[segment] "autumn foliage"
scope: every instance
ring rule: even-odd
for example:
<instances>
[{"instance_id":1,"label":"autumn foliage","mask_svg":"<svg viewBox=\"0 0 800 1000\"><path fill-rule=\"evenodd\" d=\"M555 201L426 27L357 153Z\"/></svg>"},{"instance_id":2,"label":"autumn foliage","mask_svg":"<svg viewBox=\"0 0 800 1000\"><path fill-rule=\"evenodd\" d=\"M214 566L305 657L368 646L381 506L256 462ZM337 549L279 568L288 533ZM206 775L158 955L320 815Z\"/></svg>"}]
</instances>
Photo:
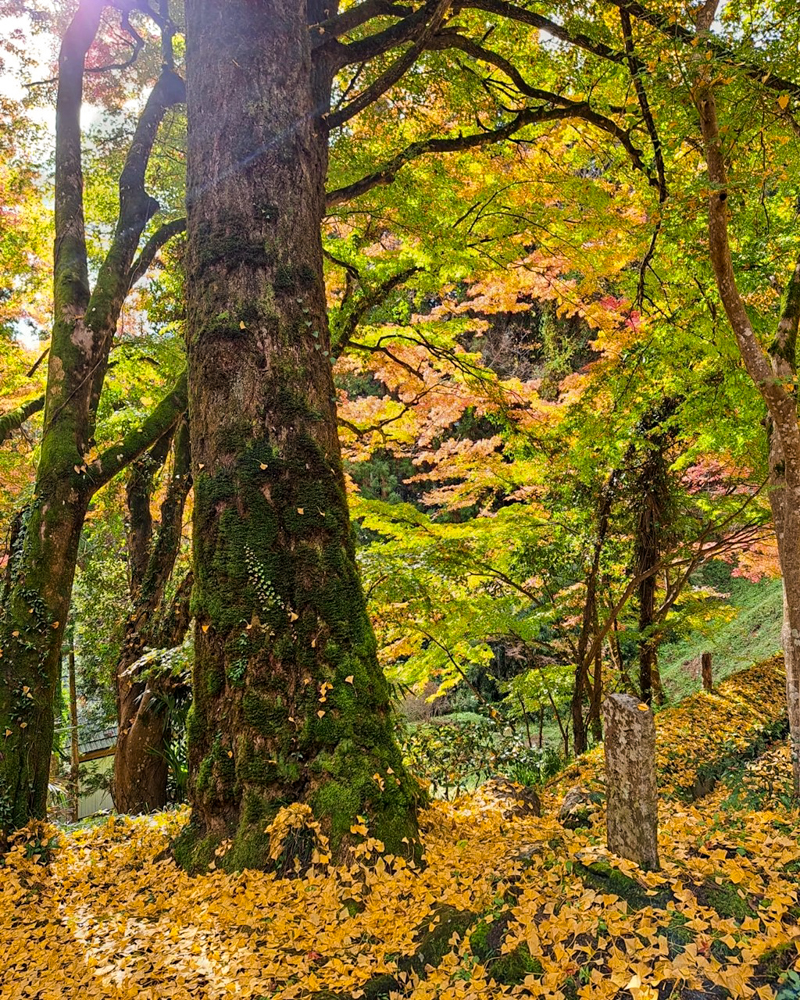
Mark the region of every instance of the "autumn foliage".
<instances>
[{"instance_id":1,"label":"autumn foliage","mask_svg":"<svg viewBox=\"0 0 800 1000\"><path fill-rule=\"evenodd\" d=\"M55 1000L62 997L113 998L312 998L384 996L420 1000L521 996L591 1000L629 995L634 1000L658 1000L660 989L726 989L732 997L772 998L777 977L797 962L797 870L800 865L800 819L788 804L789 776L785 748L781 743L746 766L723 774L716 791L696 801L685 801L688 782L726 746L753 747L782 717L779 665L772 660L737 675L716 695L701 695L659 715L658 740L662 790L660 845L664 870L648 874L605 852L602 818L590 829L567 831L554 818L555 790L576 779L575 768L555 779L544 816L505 818L479 795L464 795L454 803L435 802L423 815L425 867L386 853L365 827L347 865L330 866L322 843L311 868L300 877L246 871L231 875L216 868L190 879L163 853L187 816L181 811L134 819L116 816L71 833L40 823L20 832L0 874L0 938L4 953L3 1000ZM290 811L273 830L277 850L301 818ZM581 780L600 779L592 757L580 769Z\"/></svg>"}]
</instances>

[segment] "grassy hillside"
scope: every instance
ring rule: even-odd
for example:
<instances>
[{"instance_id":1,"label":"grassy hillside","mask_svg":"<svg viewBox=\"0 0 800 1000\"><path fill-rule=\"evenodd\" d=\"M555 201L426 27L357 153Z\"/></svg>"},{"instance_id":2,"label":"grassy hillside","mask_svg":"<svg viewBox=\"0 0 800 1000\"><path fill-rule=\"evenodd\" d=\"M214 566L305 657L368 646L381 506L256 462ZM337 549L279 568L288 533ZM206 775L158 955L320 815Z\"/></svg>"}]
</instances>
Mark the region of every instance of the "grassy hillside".
<instances>
[{"instance_id":1,"label":"grassy hillside","mask_svg":"<svg viewBox=\"0 0 800 1000\"><path fill-rule=\"evenodd\" d=\"M712 652L715 679L722 679L752 663L768 658L781 648L782 585L780 580L770 580L755 584L743 579L731 578L725 564L715 564L710 569L708 582L720 591L731 594L728 602L735 615L729 622L710 622L709 635L697 631L677 642L663 644L659 656L661 675L670 700L674 703L700 688L700 659L703 652Z\"/></svg>"}]
</instances>

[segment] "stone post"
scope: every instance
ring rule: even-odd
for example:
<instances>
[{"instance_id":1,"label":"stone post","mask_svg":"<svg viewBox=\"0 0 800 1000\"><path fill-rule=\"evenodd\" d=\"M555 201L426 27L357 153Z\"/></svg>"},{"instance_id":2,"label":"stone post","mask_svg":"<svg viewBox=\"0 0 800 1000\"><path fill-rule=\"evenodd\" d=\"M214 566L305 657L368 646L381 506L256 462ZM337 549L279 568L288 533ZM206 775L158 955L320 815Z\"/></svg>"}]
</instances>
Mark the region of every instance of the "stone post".
<instances>
[{"instance_id":1,"label":"stone post","mask_svg":"<svg viewBox=\"0 0 800 1000\"><path fill-rule=\"evenodd\" d=\"M713 691L712 656L710 652L704 652L701 657L702 681L702 685L704 690L709 692Z\"/></svg>"},{"instance_id":2,"label":"stone post","mask_svg":"<svg viewBox=\"0 0 800 1000\"><path fill-rule=\"evenodd\" d=\"M613 694L604 702L605 756L608 849L612 852L635 862L644 870L659 869L657 840L658 804L655 765L655 732L654 717L647 705L628 695Z\"/></svg>"}]
</instances>

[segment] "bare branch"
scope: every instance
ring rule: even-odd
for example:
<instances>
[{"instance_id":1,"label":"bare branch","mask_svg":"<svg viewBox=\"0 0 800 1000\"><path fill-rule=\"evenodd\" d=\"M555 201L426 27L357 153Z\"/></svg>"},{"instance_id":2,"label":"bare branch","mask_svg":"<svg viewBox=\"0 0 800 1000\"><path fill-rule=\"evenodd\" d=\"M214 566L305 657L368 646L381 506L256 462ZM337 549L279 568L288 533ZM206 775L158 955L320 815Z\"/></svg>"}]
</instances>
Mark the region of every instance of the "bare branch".
<instances>
[{"instance_id":1,"label":"bare branch","mask_svg":"<svg viewBox=\"0 0 800 1000\"><path fill-rule=\"evenodd\" d=\"M502 56L453 31L444 31L437 34L427 45L427 49L441 49L456 48L463 51L477 61L482 61L495 66L508 76L522 95L547 102L570 110L574 117L583 119L616 138L625 149L635 167L646 176L651 186L660 188L661 178L657 180L643 162L641 150L633 144L629 133L612 119L596 111L585 101L578 102L549 91L534 87L528 84L513 64Z\"/></svg>"},{"instance_id":2,"label":"bare branch","mask_svg":"<svg viewBox=\"0 0 800 1000\"><path fill-rule=\"evenodd\" d=\"M26 378L31 378L35 373L47 357L50 349L48 346L42 353L31 367L26 373Z\"/></svg>"},{"instance_id":3,"label":"bare branch","mask_svg":"<svg viewBox=\"0 0 800 1000\"><path fill-rule=\"evenodd\" d=\"M658 181L659 201L663 203L668 195L662 145L653 116L644 84L646 68L635 53L631 22L628 12L622 8L620 16L625 44L626 57L642 115L653 149Z\"/></svg>"},{"instance_id":4,"label":"bare branch","mask_svg":"<svg viewBox=\"0 0 800 1000\"><path fill-rule=\"evenodd\" d=\"M541 15L523 7L519 7L504 0L465 0L454 5L454 12L464 9L477 9L492 13L507 19L523 23L547 33L553 37L593 53L606 60L621 64L625 61L624 53L613 49L601 42L594 40L579 32L571 32L557 23Z\"/></svg>"}]
</instances>

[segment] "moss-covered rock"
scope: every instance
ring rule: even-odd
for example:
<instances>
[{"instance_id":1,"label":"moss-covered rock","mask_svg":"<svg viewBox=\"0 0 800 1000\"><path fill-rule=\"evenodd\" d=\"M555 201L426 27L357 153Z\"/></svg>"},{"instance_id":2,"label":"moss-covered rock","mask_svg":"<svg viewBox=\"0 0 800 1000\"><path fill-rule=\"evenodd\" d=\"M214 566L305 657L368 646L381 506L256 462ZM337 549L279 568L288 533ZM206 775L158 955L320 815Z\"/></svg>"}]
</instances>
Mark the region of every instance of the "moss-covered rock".
<instances>
[{"instance_id":1,"label":"moss-covered rock","mask_svg":"<svg viewBox=\"0 0 800 1000\"><path fill-rule=\"evenodd\" d=\"M437 968L443 957L452 950L451 939L454 933L462 937L475 920L477 915L469 911L460 910L448 905L443 905L436 908L430 916L424 920L415 933L414 938L417 945L416 951L411 955L401 957L397 964L401 972L415 971L422 976L427 966Z\"/></svg>"},{"instance_id":2,"label":"moss-covered rock","mask_svg":"<svg viewBox=\"0 0 800 1000\"><path fill-rule=\"evenodd\" d=\"M541 975L543 970L540 962L531 956L527 944L523 943L510 952L502 955L488 965L487 970L489 977L499 984L510 986L521 985L528 975Z\"/></svg>"},{"instance_id":3,"label":"moss-covered rock","mask_svg":"<svg viewBox=\"0 0 800 1000\"><path fill-rule=\"evenodd\" d=\"M796 942L788 942L764 953L754 971L754 976L763 981L764 985L776 983L781 975L793 966L798 958L798 950Z\"/></svg>"},{"instance_id":4,"label":"moss-covered rock","mask_svg":"<svg viewBox=\"0 0 800 1000\"><path fill-rule=\"evenodd\" d=\"M680 912L674 911L671 916L669 923L664 930L668 945L669 958L673 959L684 952L687 945L694 941L694 933L686 925L689 919Z\"/></svg>"},{"instance_id":5,"label":"moss-covered rock","mask_svg":"<svg viewBox=\"0 0 800 1000\"><path fill-rule=\"evenodd\" d=\"M746 894L730 881L724 880L720 883L709 881L693 886L693 890L700 904L714 910L722 917L740 921L748 917L757 915L757 911Z\"/></svg>"},{"instance_id":6,"label":"moss-covered rock","mask_svg":"<svg viewBox=\"0 0 800 1000\"><path fill-rule=\"evenodd\" d=\"M542 971L541 963L531 956L528 946L524 943L507 953L501 953L509 926L513 920L512 908L507 907L495 915L493 919L480 919L470 936L470 945L473 955L485 966L488 976L499 984L511 986L520 985L529 974L539 975Z\"/></svg>"},{"instance_id":7,"label":"moss-covered rock","mask_svg":"<svg viewBox=\"0 0 800 1000\"><path fill-rule=\"evenodd\" d=\"M576 863L574 870L584 883L599 892L613 894L626 901L631 908L638 909L648 907L664 908L673 897L668 889L649 891L634 880L606 862L597 861L587 865Z\"/></svg>"},{"instance_id":8,"label":"moss-covered rock","mask_svg":"<svg viewBox=\"0 0 800 1000\"><path fill-rule=\"evenodd\" d=\"M395 978L387 974L380 974L372 978L361 986L359 996L360 1000L388 1000L391 992L399 990L399 984ZM322 990L307 995L306 1000L352 1000L352 993L339 993L326 990Z\"/></svg>"},{"instance_id":9,"label":"moss-covered rock","mask_svg":"<svg viewBox=\"0 0 800 1000\"><path fill-rule=\"evenodd\" d=\"M581 786L573 786L566 793L559 809L558 820L566 829L573 829L586 828L592 826L601 797Z\"/></svg>"}]
</instances>

